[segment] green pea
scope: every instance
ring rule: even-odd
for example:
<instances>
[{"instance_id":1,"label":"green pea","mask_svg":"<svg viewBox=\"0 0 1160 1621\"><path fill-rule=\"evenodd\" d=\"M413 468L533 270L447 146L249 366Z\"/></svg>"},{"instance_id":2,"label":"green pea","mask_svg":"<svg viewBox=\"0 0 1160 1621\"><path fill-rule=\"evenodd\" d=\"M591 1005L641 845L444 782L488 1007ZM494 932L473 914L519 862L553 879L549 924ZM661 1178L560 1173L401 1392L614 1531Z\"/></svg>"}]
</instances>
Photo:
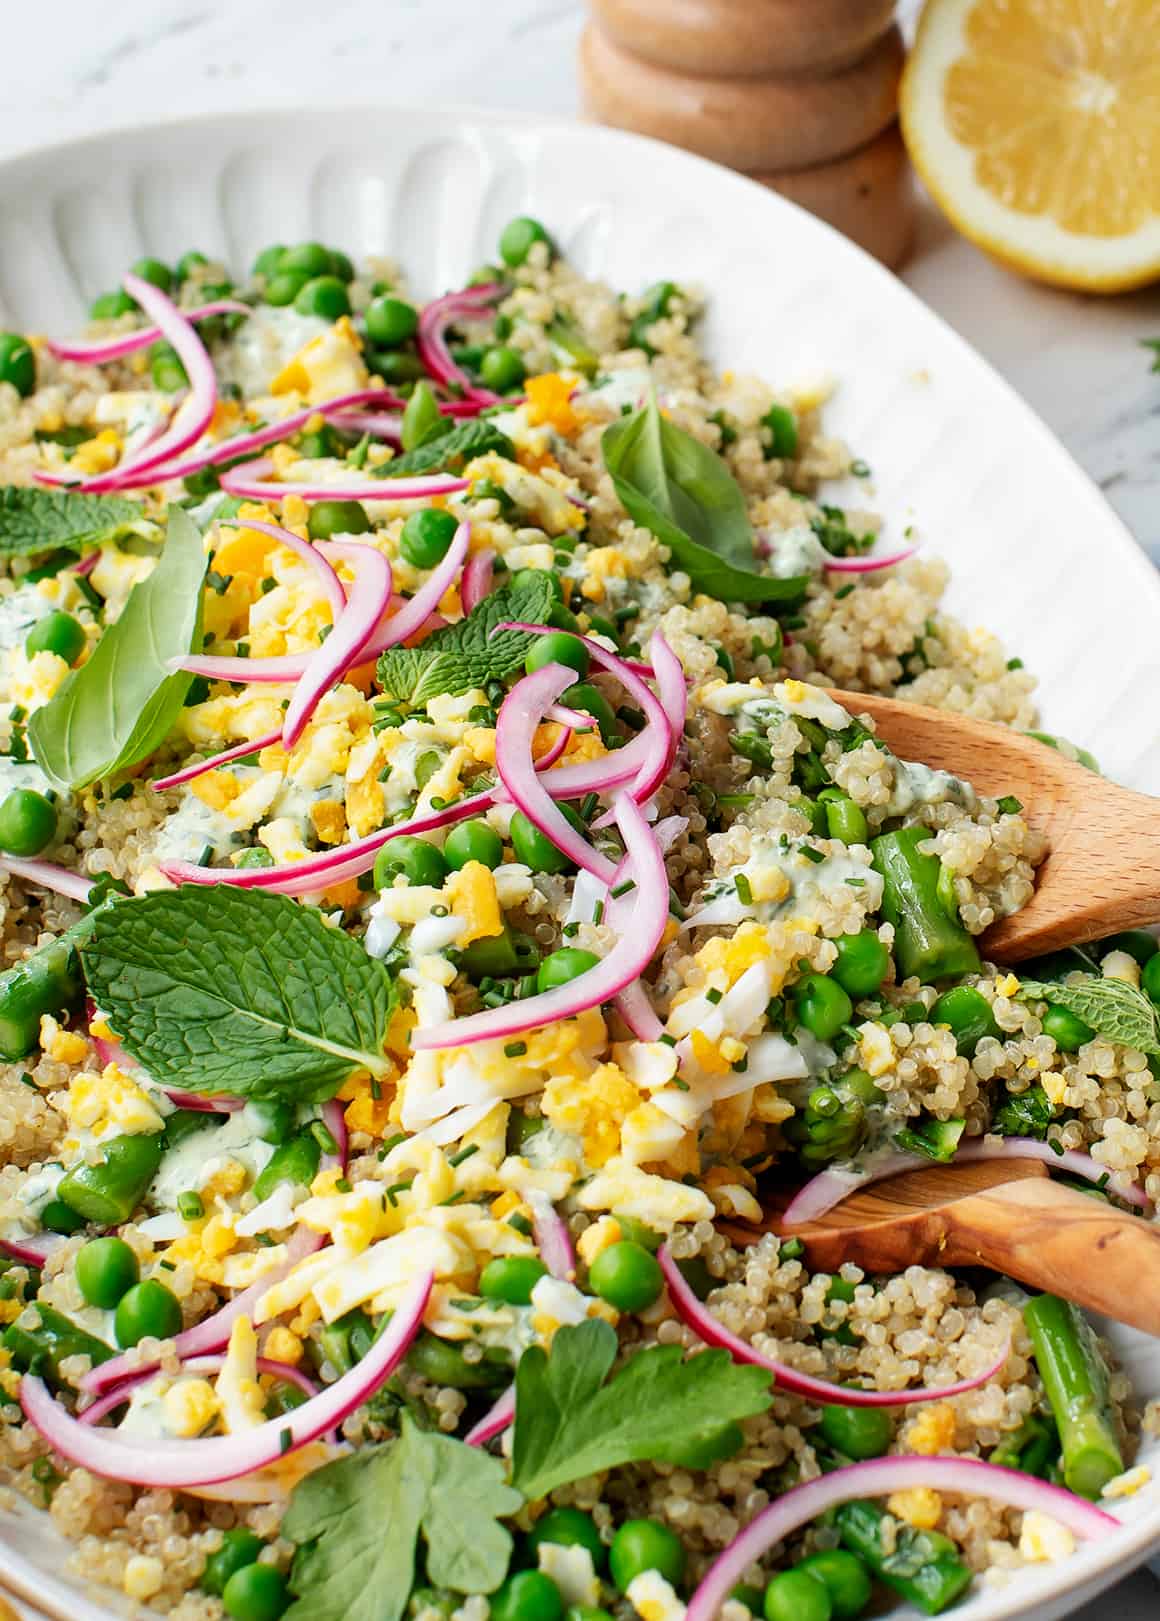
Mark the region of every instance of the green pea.
<instances>
[{"instance_id":1,"label":"green pea","mask_svg":"<svg viewBox=\"0 0 1160 1621\"><path fill-rule=\"evenodd\" d=\"M563 947L552 953L543 960L537 972L537 991L543 993L568 983L597 966L601 960L593 953L577 947Z\"/></svg>"},{"instance_id":2,"label":"green pea","mask_svg":"<svg viewBox=\"0 0 1160 1621\"><path fill-rule=\"evenodd\" d=\"M395 349L373 349L365 358L368 369L388 383L403 384L417 381L425 376L424 367L417 355L411 352Z\"/></svg>"},{"instance_id":3,"label":"green pea","mask_svg":"<svg viewBox=\"0 0 1160 1621\"><path fill-rule=\"evenodd\" d=\"M349 283L354 279L355 267L350 257L341 250L330 249L330 263L331 273L338 279L344 283Z\"/></svg>"},{"instance_id":4,"label":"green pea","mask_svg":"<svg viewBox=\"0 0 1160 1621\"><path fill-rule=\"evenodd\" d=\"M72 1210L60 1200L51 1200L42 1207L39 1218L41 1227L46 1230L69 1236L80 1230L86 1225L85 1218Z\"/></svg>"},{"instance_id":5,"label":"green pea","mask_svg":"<svg viewBox=\"0 0 1160 1621\"><path fill-rule=\"evenodd\" d=\"M958 1051L965 1056L972 1056L979 1041L986 1035L1002 1040L1002 1033L994 1017L991 1004L978 990L968 986L961 985L953 987L938 997L928 1015L931 1025L948 1025L955 1037Z\"/></svg>"},{"instance_id":6,"label":"green pea","mask_svg":"<svg viewBox=\"0 0 1160 1621\"><path fill-rule=\"evenodd\" d=\"M1056 1004L1049 1004L1042 1020L1043 1033L1051 1037L1060 1051L1070 1053L1076 1052L1084 1045L1094 1039L1095 1031L1081 1018L1069 1009ZM1160 990L1160 973L1156 977ZM1145 972L1145 989L1147 989L1147 976Z\"/></svg>"},{"instance_id":7,"label":"green pea","mask_svg":"<svg viewBox=\"0 0 1160 1621\"><path fill-rule=\"evenodd\" d=\"M364 506L358 500L329 500L315 503L310 510L307 527L310 538L314 540L327 540L337 535L368 533L372 527Z\"/></svg>"},{"instance_id":8,"label":"green pea","mask_svg":"<svg viewBox=\"0 0 1160 1621\"><path fill-rule=\"evenodd\" d=\"M778 1573L766 1588L763 1604L766 1621L831 1621L833 1610L828 1590L824 1583L798 1568Z\"/></svg>"},{"instance_id":9,"label":"green pea","mask_svg":"<svg viewBox=\"0 0 1160 1621\"><path fill-rule=\"evenodd\" d=\"M61 610L55 610L34 623L25 640L25 650L30 658L40 651L49 651L61 657L71 666L75 663L86 644L86 635L83 627L77 619L70 614Z\"/></svg>"},{"instance_id":10,"label":"green pea","mask_svg":"<svg viewBox=\"0 0 1160 1621\"><path fill-rule=\"evenodd\" d=\"M18 857L31 857L36 855L51 842L56 833L57 813L52 803L43 795L31 789L17 788L11 790L0 805L0 850Z\"/></svg>"},{"instance_id":11,"label":"green pea","mask_svg":"<svg viewBox=\"0 0 1160 1621\"><path fill-rule=\"evenodd\" d=\"M861 1614L869 1602L872 1592L872 1581L866 1567L856 1554L844 1548L833 1548L814 1553L799 1562L795 1569L807 1573L825 1586L830 1598L834 1621L852 1621Z\"/></svg>"},{"instance_id":12,"label":"green pea","mask_svg":"<svg viewBox=\"0 0 1160 1621\"><path fill-rule=\"evenodd\" d=\"M774 403L761 421L770 431L769 455L783 460L796 458L799 447L799 434L797 418L794 412L785 405Z\"/></svg>"},{"instance_id":13,"label":"green pea","mask_svg":"<svg viewBox=\"0 0 1160 1621\"><path fill-rule=\"evenodd\" d=\"M263 1540L246 1527L236 1527L224 1532L221 1547L208 1557L200 1582L203 1591L220 1597L228 1581L237 1571L255 1563L264 1546Z\"/></svg>"},{"instance_id":14,"label":"green pea","mask_svg":"<svg viewBox=\"0 0 1160 1621\"><path fill-rule=\"evenodd\" d=\"M601 1251L589 1269L589 1283L600 1297L620 1312L641 1312L656 1302L663 1289L663 1275L659 1264L649 1250L634 1242L623 1240Z\"/></svg>"},{"instance_id":15,"label":"green pea","mask_svg":"<svg viewBox=\"0 0 1160 1621\"><path fill-rule=\"evenodd\" d=\"M32 394L36 387L36 363L33 351L26 339L20 334L6 332L0 334L0 382L12 385L22 398Z\"/></svg>"},{"instance_id":16,"label":"green pea","mask_svg":"<svg viewBox=\"0 0 1160 1621\"><path fill-rule=\"evenodd\" d=\"M311 279L304 283L295 297L294 306L298 313L305 315L314 315L333 321L350 314L351 307L346 287L337 276L326 274Z\"/></svg>"},{"instance_id":17,"label":"green pea","mask_svg":"<svg viewBox=\"0 0 1160 1621\"><path fill-rule=\"evenodd\" d=\"M131 1247L120 1238L109 1236L91 1240L78 1252L75 1263L77 1283L87 1304L107 1310L113 1310L125 1294L140 1281L140 1269L138 1259Z\"/></svg>"},{"instance_id":18,"label":"green pea","mask_svg":"<svg viewBox=\"0 0 1160 1621\"><path fill-rule=\"evenodd\" d=\"M1141 984L1146 993L1154 1003L1160 1004L1160 955L1151 957L1144 965L1141 974Z\"/></svg>"},{"instance_id":19,"label":"green pea","mask_svg":"<svg viewBox=\"0 0 1160 1621\"><path fill-rule=\"evenodd\" d=\"M412 513L405 519L400 536L399 549L401 556L416 568L429 569L435 567L445 556L455 535L458 525L456 518L446 510L429 507Z\"/></svg>"},{"instance_id":20,"label":"green pea","mask_svg":"<svg viewBox=\"0 0 1160 1621\"><path fill-rule=\"evenodd\" d=\"M622 1595L635 1577L648 1571L656 1570L677 1589L681 1585L685 1567L685 1549L677 1536L667 1527L653 1520L637 1519L624 1522L617 1531L611 1545L609 1558L612 1578Z\"/></svg>"},{"instance_id":21,"label":"green pea","mask_svg":"<svg viewBox=\"0 0 1160 1621\"><path fill-rule=\"evenodd\" d=\"M170 1339L182 1329L182 1313L180 1303L170 1289L156 1279L145 1279L128 1290L117 1303L114 1319L114 1331L117 1343L122 1349L134 1346L144 1338Z\"/></svg>"},{"instance_id":22,"label":"green pea","mask_svg":"<svg viewBox=\"0 0 1160 1621\"><path fill-rule=\"evenodd\" d=\"M189 250L179 258L175 267L175 275L178 283L186 281L195 269L207 266L209 261L206 255L196 250Z\"/></svg>"},{"instance_id":23,"label":"green pea","mask_svg":"<svg viewBox=\"0 0 1160 1621\"><path fill-rule=\"evenodd\" d=\"M404 343L416 334L418 323L418 312L411 303L392 295L384 295L374 299L368 307L365 317L367 335L374 345L389 349Z\"/></svg>"},{"instance_id":24,"label":"green pea","mask_svg":"<svg viewBox=\"0 0 1160 1621\"><path fill-rule=\"evenodd\" d=\"M530 1304L532 1291L541 1278L547 1275L547 1267L537 1258L530 1255L495 1258L484 1267L480 1277L479 1292L483 1297L502 1301L515 1305L526 1306Z\"/></svg>"},{"instance_id":25,"label":"green pea","mask_svg":"<svg viewBox=\"0 0 1160 1621\"><path fill-rule=\"evenodd\" d=\"M578 1605L571 1605L566 1612L565 1621L615 1621L609 1612L596 1606Z\"/></svg>"},{"instance_id":26,"label":"green pea","mask_svg":"<svg viewBox=\"0 0 1160 1621\"><path fill-rule=\"evenodd\" d=\"M599 689L587 683L581 683L568 688L559 701L564 705L591 715L599 727L601 738L607 748L620 741L622 735L613 707Z\"/></svg>"},{"instance_id":27,"label":"green pea","mask_svg":"<svg viewBox=\"0 0 1160 1621\"><path fill-rule=\"evenodd\" d=\"M508 1578L490 1599L491 1621L563 1621L564 1605L560 1590L550 1577L537 1570L526 1570Z\"/></svg>"},{"instance_id":28,"label":"green pea","mask_svg":"<svg viewBox=\"0 0 1160 1621\"><path fill-rule=\"evenodd\" d=\"M865 844L870 836L866 818L860 807L848 796L826 789L817 796L824 807L829 836L848 845Z\"/></svg>"},{"instance_id":29,"label":"green pea","mask_svg":"<svg viewBox=\"0 0 1160 1621\"><path fill-rule=\"evenodd\" d=\"M537 1521L527 1540L530 1548L534 1550L544 1543L562 1546L581 1546L588 1550L597 1574L603 1568L607 1555L607 1551L591 1515L572 1507L552 1508Z\"/></svg>"},{"instance_id":30,"label":"green pea","mask_svg":"<svg viewBox=\"0 0 1160 1621\"><path fill-rule=\"evenodd\" d=\"M260 252L255 259L251 268L251 274L255 276L272 277L278 272L283 256L287 250L283 244L272 244Z\"/></svg>"},{"instance_id":31,"label":"green pea","mask_svg":"<svg viewBox=\"0 0 1160 1621\"><path fill-rule=\"evenodd\" d=\"M547 244L550 253L552 249L551 240L543 225L532 217L520 216L511 220L502 231L498 245L500 257L507 266L515 268L524 264L534 244L541 242Z\"/></svg>"},{"instance_id":32,"label":"green pea","mask_svg":"<svg viewBox=\"0 0 1160 1621\"><path fill-rule=\"evenodd\" d=\"M853 998L869 996L879 989L888 974L890 963L890 952L872 929L837 937L833 942L838 950L838 956L831 970L831 977Z\"/></svg>"},{"instance_id":33,"label":"green pea","mask_svg":"<svg viewBox=\"0 0 1160 1621\"><path fill-rule=\"evenodd\" d=\"M297 448L303 457L313 459L338 456L342 454L345 447L344 443L327 423L317 430L302 434L297 441Z\"/></svg>"},{"instance_id":34,"label":"green pea","mask_svg":"<svg viewBox=\"0 0 1160 1621\"><path fill-rule=\"evenodd\" d=\"M90 319L97 321L113 320L133 311L137 308L135 301L121 288L98 296L92 303L89 310Z\"/></svg>"},{"instance_id":35,"label":"green pea","mask_svg":"<svg viewBox=\"0 0 1160 1621\"><path fill-rule=\"evenodd\" d=\"M169 267L155 258L147 256L137 260L130 268L133 274L166 293L171 291L173 283L173 276Z\"/></svg>"},{"instance_id":36,"label":"green pea","mask_svg":"<svg viewBox=\"0 0 1160 1621\"><path fill-rule=\"evenodd\" d=\"M853 1005L848 994L836 980L817 973L810 973L803 976L793 987L791 993L799 1023L821 1041L829 1041L836 1035L843 1025L849 1023L853 1013Z\"/></svg>"},{"instance_id":37,"label":"green pea","mask_svg":"<svg viewBox=\"0 0 1160 1621\"><path fill-rule=\"evenodd\" d=\"M582 677L588 674L589 662L588 650L578 638L565 632L553 632L537 638L525 658L525 669L529 675L551 663L558 663L577 671Z\"/></svg>"},{"instance_id":38,"label":"green pea","mask_svg":"<svg viewBox=\"0 0 1160 1621\"><path fill-rule=\"evenodd\" d=\"M823 1407L818 1429L832 1448L857 1461L878 1457L886 1452L893 1438L894 1421L889 1410L879 1407L858 1407L834 1404Z\"/></svg>"},{"instance_id":39,"label":"green pea","mask_svg":"<svg viewBox=\"0 0 1160 1621\"><path fill-rule=\"evenodd\" d=\"M517 860L538 873L561 873L570 869L573 862L522 812L516 812L511 819L509 835ZM567 804L559 808L578 832L584 833L586 828L577 811Z\"/></svg>"},{"instance_id":40,"label":"green pea","mask_svg":"<svg viewBox=\"0 0 1160 1621\"><path fill-rule=\"evenodd\" d=\"M164 392L176 392L186 387L188 382L186 371L175 349L169 344L160 343L154 346L151 352L150 371L151 379L155 387Z\"/></svg>"},{"instance_id":41,"label":"green pea","mask_svg":"<svg viewBox=\"0 0 1160 1621\"><path fill-rule=\"evenodd\" d=\"M501 864L503 852L503 843L500 837L483 819L475 818L460 823L451 829L444 844L443 855L449 867L458 870L471 861L476 861L493 870Z\"/></svg>"},{"instance_id":42,"label":"green pea","mask_svg":"<svg viewBox=\"0 0 1160 1621\"><path fill-rule=\"evenodd\" d=\"M281 273L294 272L301 274L308 278L318 277L330 273L332 268L331 253L321 243L308 241L287 248L283 252L279 261L278 268Z\"/></svg>"},{"instance_id":43,"label":"green pea","mask_svg":"<svg viewBox=\"0 0 1160 1621\"><path fill-rule=\"evenodd\" d=\"M280 271L268 278L263 295L268 304L278 307L284 307L292 304L309 279L306 274L296 271Z\"/></svg>"},{"instance_id":44,"label":"green pea","mask_svg":"<svg viewBox=\"0 0 1160 1621\"><path fill-rule=\"evenodd\" d=\"M402 874L411 884L441 887L447 875L448 867L441 851L423 838L409 835L402 835L383 846L377 854L373 871L373 880L376 890L391 887L396 877Z\"/></svg>"},{"instance_id":45,"label":"green pea","mask_svg":"<svg viewBox=\"0 0 1160 1621\"><path fill-rule=\"evenodd\" d=\"M1101 957L1114 950L1118 950L1128 953L1142 967L1157 954L1160 945L1153 934L1143 929L1130 929L1114 935L1099 943L1098 952Z\"/></svg>"},{"instance_id":46,"label":"green pea","mask_svg":"<svg viewBox=\"0 0 1160 1621\"><path fill-rule=\"evenodd\" d=\"M498 393L508 393L519 387L526 377L526 368L520 353L512 347L504 345L487 349L481 359L479 370L480 378L484 385Z\"/></svg>"},{"instance_id":47,"label":"green pea","mask_svg":"<svg viewBox=\"0 0 1160 1621\"><path fill-rule=\"evenodd\" d=\"M241 1568L229 1577L222 1594L222 1604L226 1614L236 1621L278 1621L292 1602L283 1575L271 1565L252 1563Z\"/></svg>"}]
</instances>

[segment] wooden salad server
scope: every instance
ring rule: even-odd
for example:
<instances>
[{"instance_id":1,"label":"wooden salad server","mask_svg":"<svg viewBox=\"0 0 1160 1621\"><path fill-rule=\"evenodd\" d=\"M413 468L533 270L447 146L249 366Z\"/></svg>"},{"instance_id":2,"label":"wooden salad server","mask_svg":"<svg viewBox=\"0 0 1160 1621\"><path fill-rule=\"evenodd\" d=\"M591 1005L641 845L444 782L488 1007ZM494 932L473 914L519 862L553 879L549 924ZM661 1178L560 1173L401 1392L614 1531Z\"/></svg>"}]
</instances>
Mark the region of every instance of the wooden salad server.
<instances>
[{"instance_id":1,"label":"wooden salad server","mask_svg":"<svg viewBox=\"0 0 1160 1621\"><path fill-rule=\"evenodd\" d=\"M853 715L870 715L882 740L900 757L939 767L963 778L987 796L1015 795L1029 824L1048 838L1051 853L1037 870L1035 895L1019 913L997 922L980 937L982 953L993 961L1014 962L1131 928L1160 922L1160 800L1123 788L1019 731L956 713L867 694L832 689L830 695Z\"/></svg>"},{"instance_id":2,"label":"wooden salad server","mask_svg":"<svg viewBox=\"0 0 1160 1621\"><path fill-rule=\"evenodd\" d=\"M814 1221L783 1230L778 1205L769 1208L761 1228L731 1224L725 1229L734 1243L749 1244L767 1230L802 1241L810 1268L834 1273L846 1261L871 1272L896 1274L910 1265L986 1267L1154 1336L1160 1336L1160 1227L1051 1179L1039 1161L1007 1159L926 1167L897 1175L857 1191ZM788 1190L779 1203L783 1209L794 1191Z\"/></svg>"}]
</instances>

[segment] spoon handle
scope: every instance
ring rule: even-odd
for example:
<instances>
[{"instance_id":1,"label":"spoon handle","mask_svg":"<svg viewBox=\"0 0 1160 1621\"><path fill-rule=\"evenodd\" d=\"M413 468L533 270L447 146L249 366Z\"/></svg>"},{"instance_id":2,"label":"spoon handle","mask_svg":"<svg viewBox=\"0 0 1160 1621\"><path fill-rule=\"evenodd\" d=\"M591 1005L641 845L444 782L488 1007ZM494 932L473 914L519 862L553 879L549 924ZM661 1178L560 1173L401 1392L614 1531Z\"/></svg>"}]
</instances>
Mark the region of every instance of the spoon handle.
<instances>
[{"instance_id":1,"label":"spoon handle","mask_svg":"<svg viewBox=\"0 0 1160 1621\"><path fill-rule=\"evenodd\" d=\"M945 1207L946 1235L944 1265L983 1265L1155 1336L1160 1336L1160 1227L1043 1177L1001 1183Z\"/></svg>"}]
</instances>

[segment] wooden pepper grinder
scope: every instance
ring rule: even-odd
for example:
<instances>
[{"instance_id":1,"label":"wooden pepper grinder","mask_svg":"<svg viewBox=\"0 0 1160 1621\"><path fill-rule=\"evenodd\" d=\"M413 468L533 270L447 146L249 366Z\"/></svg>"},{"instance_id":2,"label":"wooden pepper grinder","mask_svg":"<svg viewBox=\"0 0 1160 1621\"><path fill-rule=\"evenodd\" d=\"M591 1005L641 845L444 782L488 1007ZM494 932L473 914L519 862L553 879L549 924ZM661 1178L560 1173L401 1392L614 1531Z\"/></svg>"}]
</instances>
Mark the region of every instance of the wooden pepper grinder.
<instances>
[{"instance_id":1,"label":"wooden pepper grinder","mask_svg":"<svg viewBox=\"0 0 1160 1621\"><path fill-rule=\"evenodd\" d=\"M741 170L820 216L893 268L901 264L912 246L916 218L913 182L897 122L897 92L904 51L901 35L893 20L894 0L591 0L593 19L583 34L580 51L581 89L586 112L598 121L668 141Z\"/></svg>"}]
</instances>

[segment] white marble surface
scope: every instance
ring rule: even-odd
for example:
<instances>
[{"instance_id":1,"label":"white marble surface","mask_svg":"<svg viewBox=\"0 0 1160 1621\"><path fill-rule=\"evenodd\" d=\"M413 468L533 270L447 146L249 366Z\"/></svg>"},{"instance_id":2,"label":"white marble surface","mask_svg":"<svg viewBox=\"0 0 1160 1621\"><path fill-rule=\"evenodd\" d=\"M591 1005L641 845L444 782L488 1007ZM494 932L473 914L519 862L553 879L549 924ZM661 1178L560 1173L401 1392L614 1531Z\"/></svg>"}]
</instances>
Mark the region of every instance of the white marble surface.
<instances>
[{"instance_id":1,"label":"white marble surface","mask_svg":"<svg viewBox=\"0 0 1160 1621\"><path fill-rule=\"evenodd\" d=\"M8 0L4 7L4 92L0 100L0 158L18 150L103 128L192 113L308 102L437 101L453 112L468 103L573 116L578 108L572 59L584 14L583 0L117 0L100 7L87 0L58 0L39 6ZM1108 301L1063 294L1022 282L987 261L928 211L907 280L1005 375L1042 415L1105 491L1141 543L1160 561L1160 380L1139 340L1160 333L1160 289ZM1152 1577L1140 1572L1082 1615L1082 1621L1153 1621L1160 1609L1160 1591Z\"/></svg>"}]
</instances>

